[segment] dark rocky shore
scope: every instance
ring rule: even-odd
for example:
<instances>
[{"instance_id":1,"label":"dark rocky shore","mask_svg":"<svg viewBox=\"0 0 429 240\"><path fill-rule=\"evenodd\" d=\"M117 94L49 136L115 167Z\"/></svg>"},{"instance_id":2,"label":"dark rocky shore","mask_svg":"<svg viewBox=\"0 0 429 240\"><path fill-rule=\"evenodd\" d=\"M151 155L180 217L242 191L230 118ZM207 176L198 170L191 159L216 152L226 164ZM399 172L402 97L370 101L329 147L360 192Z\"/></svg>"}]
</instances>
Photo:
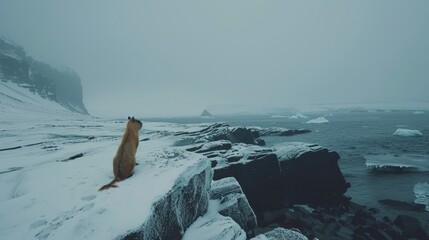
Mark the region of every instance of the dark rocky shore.
<instances>
[{"instance_id":1,"label":"dark rocky shore","mask_svg":"<svg viewBox=\"0 0 429 240\"><path fill-rule=\"evenodd\" d=\"M339 154L316 144L286 142L273 148L264 147L265 143L262 137L267 135L284 136L308 133L308 130L272 129L231 127L224 123L216 123L198 131L174 133L177 140L176 147L203 155L208 158L207 166L195 171L193 176L188 176L189 181L178 181L168 195L160 199L154 206L154 215L139 230L130 232L121 238L126 239L181 239L189 229L197 229L202 232L212 234L204 239L274 239L355 239L359 240L428 239L429 214L422 205L386 199L379 201L384 205L397 209L401 209L404 214L389 217L378 209L361 205L345 195L350 186L338 166ZM219 202L216 211L220 217L211 218L203 217L209 210L211 201Z\"/></svg>"},{"instance_id":2,"label":"dark rocky shore","mask_svg":"<svg viewBox=\"0 0 429 240\"><path fill-rule=\"evenodd\" d=\"M255 235L268 232L279 227L298 230L309 239L422 239L429 239L428 234L429 214L424 211L424 206L412 203L403 203L393 200L384 200L385 203L397 208L405 208L414 213L418 212L421 218L415 217L411 214L400 215L393 219L386 216L378 209L364 206L354 202L348 197L344 195L350 186L346 181L338 166L339 154L317 145L304 143L286 143L278 149L260 147L265 144L261 136L273 135L278 136L287 136L311 132L304 129L295 130L230 127L226 124L221 123L210 126L200 131L179 134L193 143L187 150L203 154L210 159L214 172L213 179L220 181L234 177L240 186L256 216L257 225L252 214L247 214L250 224L239 224L247 233L249 238ZM242 219L236 222L247 222ZM227 211L221 214L228 215Z\"/></svg>"}]
</instances>

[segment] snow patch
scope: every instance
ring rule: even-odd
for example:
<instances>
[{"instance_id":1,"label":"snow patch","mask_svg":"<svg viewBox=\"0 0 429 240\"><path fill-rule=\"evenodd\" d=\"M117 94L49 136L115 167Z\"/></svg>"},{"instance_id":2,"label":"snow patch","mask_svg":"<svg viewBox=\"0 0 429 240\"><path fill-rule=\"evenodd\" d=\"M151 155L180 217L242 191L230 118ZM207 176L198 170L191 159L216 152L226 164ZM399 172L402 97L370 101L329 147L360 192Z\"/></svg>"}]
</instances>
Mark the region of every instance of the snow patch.
<instances>
[{"instance_id":1,"label":"snow patch","mask_svg":"<svg viewBox=\"0 0 429 240\"><path fill-rule=\"evenodd\" d=\"M240 228L238 224L229 217L222 216L218 213L218 209L220 204L219 200L210 200L207 213L203 216L198 218L187 230L184 235L182 239L185 240L215 240L219 239L232 240L246 240L246 234L244 230Z\"/></svg>"}]
</instances>

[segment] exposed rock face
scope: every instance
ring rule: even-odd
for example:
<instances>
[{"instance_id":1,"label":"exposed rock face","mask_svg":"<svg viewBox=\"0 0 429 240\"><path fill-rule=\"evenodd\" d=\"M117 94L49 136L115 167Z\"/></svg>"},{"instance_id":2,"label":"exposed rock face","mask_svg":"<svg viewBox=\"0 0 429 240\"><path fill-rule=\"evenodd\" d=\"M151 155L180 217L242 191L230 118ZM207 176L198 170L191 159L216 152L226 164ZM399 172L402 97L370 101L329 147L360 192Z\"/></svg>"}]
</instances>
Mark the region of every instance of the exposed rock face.
<instances>
[{"instance_id":1,"label":"exposed rock face","mask_svg":"<svg viewBox=\"0 0 429 240\"><path fill-rule=\"evenodd\" d=\"M186 150L204 154L211 160L214 171L214 180L230 177L234 177L239 182L253 209L258 215L264 211L278 209L284 202L288 203L311 204L322 206L331 204L335 205L344 200L343 195L349 187L338 166L339 155L320 146L303 143L287 143L277 146L274 151L270 148L264 148L256 146L255 139L262 134L280 133L272 129L266 130L258 128L249 129L242 127L233 128L229 130L226 124L215 124L197 132L184 135L202 137L207 143L192 146Z\"/></svg>"},{"instance_id":2,"label":"exposed rock face","mask_svg":"<svg viewBox=\"0 0 429 240\"><path fill-rule=\"evenodd\" d=\"M267 210L275 209L279 207L281 203L280 180L280 166L276 155L269 151L267 152L252 152L247 155L244 155L239 161L230 163L226 162L219 163L214 169L214 180L232 176L239 182L251 205L253 210L257 213Z\"/></svg>"},{"instance_id":3,"label":"exposed rock face","mask_svg":"<svg viewBox=\"0 0 429 240\"><path fill-rule=\"evenodd\" d=\"M39 95L43 98L57 102L66 108L72 111L85 114L89 114L88 113L82 101L82 90L81 81L78 75L70 69L60 70L56 69L45 63L37 61L26 55L26 54L23 48L0 38L0 77L1 81L10 81L24 88L28 89L32 92Z\"/></svg>"},{"instance_id":4,"label":"exposed rock face","mask_svg":"<svg viewBox=\"0 0 429 240\"><path fill-rule=\"evenodd\" d=\"M196 175L190 176L183 176L178 179L170 192L165 195L152 206L152 214L141 228L122 237L122 239L181 239L186 229L199 217L203 215L207 212L210 185L212 180L212 171L209 165L208 165L200 172L187 171Z\"/></svg>"},{"instance_id":5,"label":"exposed rock face","mask_svg":"<svg viewBox=\"0 0 429 240\"><path fill-rule=\"evenodd\" d=\"M236 179L232 177L227 177L229 178L224 178L217 181L213 181L212 185L211 194L211 199L218 199L220 203L218 208L218 212L222 215L231 217L241 228L248 232L254 229L257 225L257 221L256 216L250 206L248 201Z\"/></svg>"},{"instance_id":6,"label":"exposed rock face","mask_svg":"<svg viewBox=\"0 0 429 240\"><path fill-rule=\"evenodd\" d=\"M350 186L346 181L338 166L339 154L317 145L302 143L284 143L286 144L276 146L276 152L279 157L281 172L281 184L283 197L288 203L311 204L318 206L335 205L341 200L342 196Z\"/></svg>"},{"instance_id":7,"label":"exposed rock face","mask_svg":"<svg viewBox=\"0 0 429 240\"><path fill-rule=\"evenodd\" d=\"M250 239L253 240L307 240L307 237L296 231L286 229L282 228L277 228L269 232L262 234L259 235L254 238Z\"/></svg>"},{"instance_id":8,"label":"exposed rock face","mask_svg":"<svg viewBox=\"0 0 429 240\"><path fill-rule=\"evenodd\" d=\"M250 129L252 132L255 138L259 138L261 136L291 136L300 134L309 133L311 132L311 130L305 129L296 129L276 128L267 128L251 127Z\"/></svg>"}]
</instances>

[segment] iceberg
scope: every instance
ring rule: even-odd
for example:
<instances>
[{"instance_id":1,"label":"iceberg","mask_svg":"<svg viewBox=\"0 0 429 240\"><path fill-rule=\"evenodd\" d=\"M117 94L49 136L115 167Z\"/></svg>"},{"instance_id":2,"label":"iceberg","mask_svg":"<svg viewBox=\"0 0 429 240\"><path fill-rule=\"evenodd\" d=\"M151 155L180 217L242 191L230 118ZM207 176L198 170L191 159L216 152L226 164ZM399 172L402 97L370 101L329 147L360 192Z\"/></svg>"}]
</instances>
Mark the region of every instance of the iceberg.
<instances>
[{"instance_id":1,"label":"iceberg","mask_svg":"<svg viewBox=\"0 0 429 240\"><path fill-rule=\"evenodd\" d=\"M366 166L378 171L385 172L418 172L429 171L429 163L427 155L409 154L396 155L392 154L379 154L375 155L365 155L364 157L366 160Z\"/></svg>"},{"instance_id":2,"label":"iceberg","mask_svg":"<svg viewBox=\"0 0 429 240\"><path fill-rule=\"evenodd\" d=\"M311 124L320 124L327 123L330 121L324 117L319 117L314 119L313 119L306 122L306 123Z\"/></svg>"},{"instance_id":3,"label":"iceberg","mask_svg":"<svg viewBox=\"0 0 429 240\"><path fill-rule=\"evenodd\" d=\"M288 118L291 119L299 119L300 118L307 119L308 117L302 114L298 113L298 114L293 115Z\"/></svg>"},{"instance_id":4,"label":"iceberg","mask_svg":"<svg viewBox=\"0 0 429 240\"><path fill-rule=\"evenodd\" d=\"M393 134L394 136L409 137L422 136L423 134L418 130L414 130L398 128Z\"/></svg>"},{"instance_id":5,"label":"iceberg","mask_svg":"<svg viewBox=\"0 0 429 240\"><path fill-rule=\"evenodd\" d=\"M414 192L416 199L414 202L418 204L422 204L426 205L426 210L429 211L429 183L425 182L423 183L419 183L415 184L414 188Z\"/></svg>"}]
</instances>

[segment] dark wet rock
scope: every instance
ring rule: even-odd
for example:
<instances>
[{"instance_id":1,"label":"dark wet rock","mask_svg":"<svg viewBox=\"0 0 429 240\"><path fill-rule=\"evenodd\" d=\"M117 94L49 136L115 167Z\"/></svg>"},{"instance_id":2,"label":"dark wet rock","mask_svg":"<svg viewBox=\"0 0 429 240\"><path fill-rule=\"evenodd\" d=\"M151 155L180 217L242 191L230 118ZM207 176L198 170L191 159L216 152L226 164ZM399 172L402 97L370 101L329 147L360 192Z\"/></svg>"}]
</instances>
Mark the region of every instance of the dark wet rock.
<instances>
[{"instance_id":1,"label":"dark wet rock","mask_svg":"<svg viewBox=\"0 0 429 240\"><path fill-rule=\"evenodd\" d=\"M277 228L269 232L262 234L259 235L251 239L252 240L300 240L306 240L308 239L304 235L299 232L283 228Z\"/></svg>"},{"instance_id":2,"label":"dark wet rock","mask_svg":"<svg viewBox=\"0 0 429 240\"><path fill-rule=\"evenodd\" d=\"M235 127L237 128L232 128L229 135L229 138L231 138L231 142L236 143L255 144L257 144L256 143L252 134L252 131L244 127Z\"/></svg>"},{"instance_id":3,"label":"dark wet rock","mask_svg":"<svg viewBox=\"0 0 429 240\"><path fill-rule=\"evenodd\" d=\"M365 225L369 223L369 221L374 222L375 220L375 219L372 213L366 209L359 209L354 215L352 219L352 224L357 226L358 225Z\"/></svg>"},{"instance_id":4,"label":"dark wet rock","mask_svg":"<svg viewBox=\"0 0 429 240\"><path fill-rule=\"evenodd\" d=\"M232 145L231 142L224 140L217 140L219 141L210 142L202 144L197 145L187 149L185 150L198 153L204 153L221 150L227 150L231 149Z\"/></svg>"},{"instance_id":5,"label":"dark wet rock","mask_svg":"<svg viewBox=\"0 0 429 240\"><path fill-rule=\"evenodd\" d=\"M236 179L232 177L228 177L212 182L211 199L217 199L221 202L217 211L222 215L231 217L235 222L239 224L241 228L247 232L253 230L257 225L257 221L256 216L253 211L250 205L239 184Z\"/></svg>"},{"instance_id":6,"label":"dark wet rock","mask_svg":"<svg viewBox=\"0 0 429 240\"><path fill-rule=\"evenodd\" d=\"M412 211L424 211L426 207L424 204L412 203L401 201L389 199L382 199L384 200L379 200L379 202L387 206L394 208L394 209Z\"/></svg>"},{"instance_id":7,"label":"dark wet rock","mask_svg":"<svg viewBox=\"0 0 429 240\"><path fill-rule=\"evenodd\" d=\"M149 141L151 139L147 138L144 138L140 140L140 142Z\"/></svg>"},{"instance_id":8,"label":"dark wet rock","mask_svg":"<svg viewBox=\"0 0 429 240\"><path fill-rule=\"evenodd\" d=\"M214 180L218 180L227 177L234 177L238 181L247 197L253 210L258 214L264 211L279 208L281 204L280 196L281 196L279 181L280 181L280 168L277 156L268 149L263 149L255 146L247 151L239 161L229 162L222 158L214 170ZM244 146L235 146L233 149L237 150ZM229 151L226 156L233 152Z\"/></svg>"},{"instance_id":9,"label":"dark wet rock","mask_svg":"<svg viewBox=\"0 0 429 240\"><path fill-rule=\"evenodd\" d=\"M252 127L250 128L255 138L257 138L261 136L292 136L300 134L309 133L311 132L311 130L305 129L296 129L276 128L266 128Z\"/></svg>"},{"instance_id":10,"label":"dark wet rock","mask_svg":"<svg viewBox=\"0 0 429 240\"><path fill-rule=\"evenodd\" d=\"M266 144L265 140L261 138L256 138L255 141L257 145L261 146L265 146Z\"/></svg>"},{"instance_id":11,"label":"dark wet rock","mask_svg":"<svg viewBox=\"0 0 429 240\"><path fill-rule=\"evenodd\" d=\"M391 240L396 239L400 240L410 238L404 235L402 229L391 222L387 222L379 217L367 208L358 204L351 202L350 206L346 212L338 214L332 212L331 209L323 208L318 208L314 209L307 206L297 205L286 207L280 210L265 212L259 222L259 226L255 231L259 233L269 231L271 227L277 225L292 229L299 229L301 233L311 239L315 238L322 239L331 239L335 240L344 239L384 239ZM417 230L419 239L425 239L425 233ZM409 223L413 221L404 218L395 222L403 222ZM417 228L410 227L411 231L415 233ZM413 225L420 226L418 223ZM412 235L416 238L417 235Z\"/></svg>"},{"instance_id":12,"label":"dark wet rock","mask_svg":"<svg viewBox=\"0 0 429 240\"><path fill-rule=\"evenodd\" d=\"M159 200L152 205L151 214L145 223L139 228L119 238L128 240L135 239L166 239L177 240L182 239L185 230L199 217L203 215L207 212L209 196L209 190L211 185L212 175L212 171L210 165L201 165L201 170L199 166L189 170L178 178L170 191Z\"/></svg>"},{"instance_id":13,"label":"dark wet rock","mask_svg":"<svg viewBox=\"0 0 429 240\"><path fill-rule=\"evenodd\" d=\"M250 130L244 127L229 127L229 125L225 124L220 125L218 124L219 125L214 125L210 126L207 130L205 130L202 137L208 141L212 141L225 140L232 142L230 143L241 143L257 145Z\"/></svg>"},{"instance_id":14,"label":"dark wet rock","mask_svg":"<svg viewBox=\"0 0 429 240\"><path fill-rule=\"evenodd\" d=\"M423 239L427 240L429 237L427 233L423 230L421 223L417 218L411 216L405 215L400 215L395 219L394 223L403 231L403 235L408 238L412 238Z\"/></svg>"},{"instance_id":15,"label":"dark wet rock","mask_svg":"<svg viewBox=\"0 0 429 240\"><path fill-rule=\"evenodd\" d=\"M79 153L79 154L74 155L70 157L67 159L61 160L57 160L57 162L66 162L79 158L83 157L84 155L83 153Z\"/></svg>"},{"instance_id":16,"label":"dark wet rock","mask_svg":"<svg viewBox=\"0 0 429 240\"><path fill-rule=\"evenodd\" d=\"M276 146L276 153L278 154L281 168L281 182L283 197L288 203L311 204L319 206L330 205L338 205L343 199L343 195L350 186L346 181L338 166L339 154L317 145L304 143L287 143L280 146Z\"/></svg>"}]
</instances>

